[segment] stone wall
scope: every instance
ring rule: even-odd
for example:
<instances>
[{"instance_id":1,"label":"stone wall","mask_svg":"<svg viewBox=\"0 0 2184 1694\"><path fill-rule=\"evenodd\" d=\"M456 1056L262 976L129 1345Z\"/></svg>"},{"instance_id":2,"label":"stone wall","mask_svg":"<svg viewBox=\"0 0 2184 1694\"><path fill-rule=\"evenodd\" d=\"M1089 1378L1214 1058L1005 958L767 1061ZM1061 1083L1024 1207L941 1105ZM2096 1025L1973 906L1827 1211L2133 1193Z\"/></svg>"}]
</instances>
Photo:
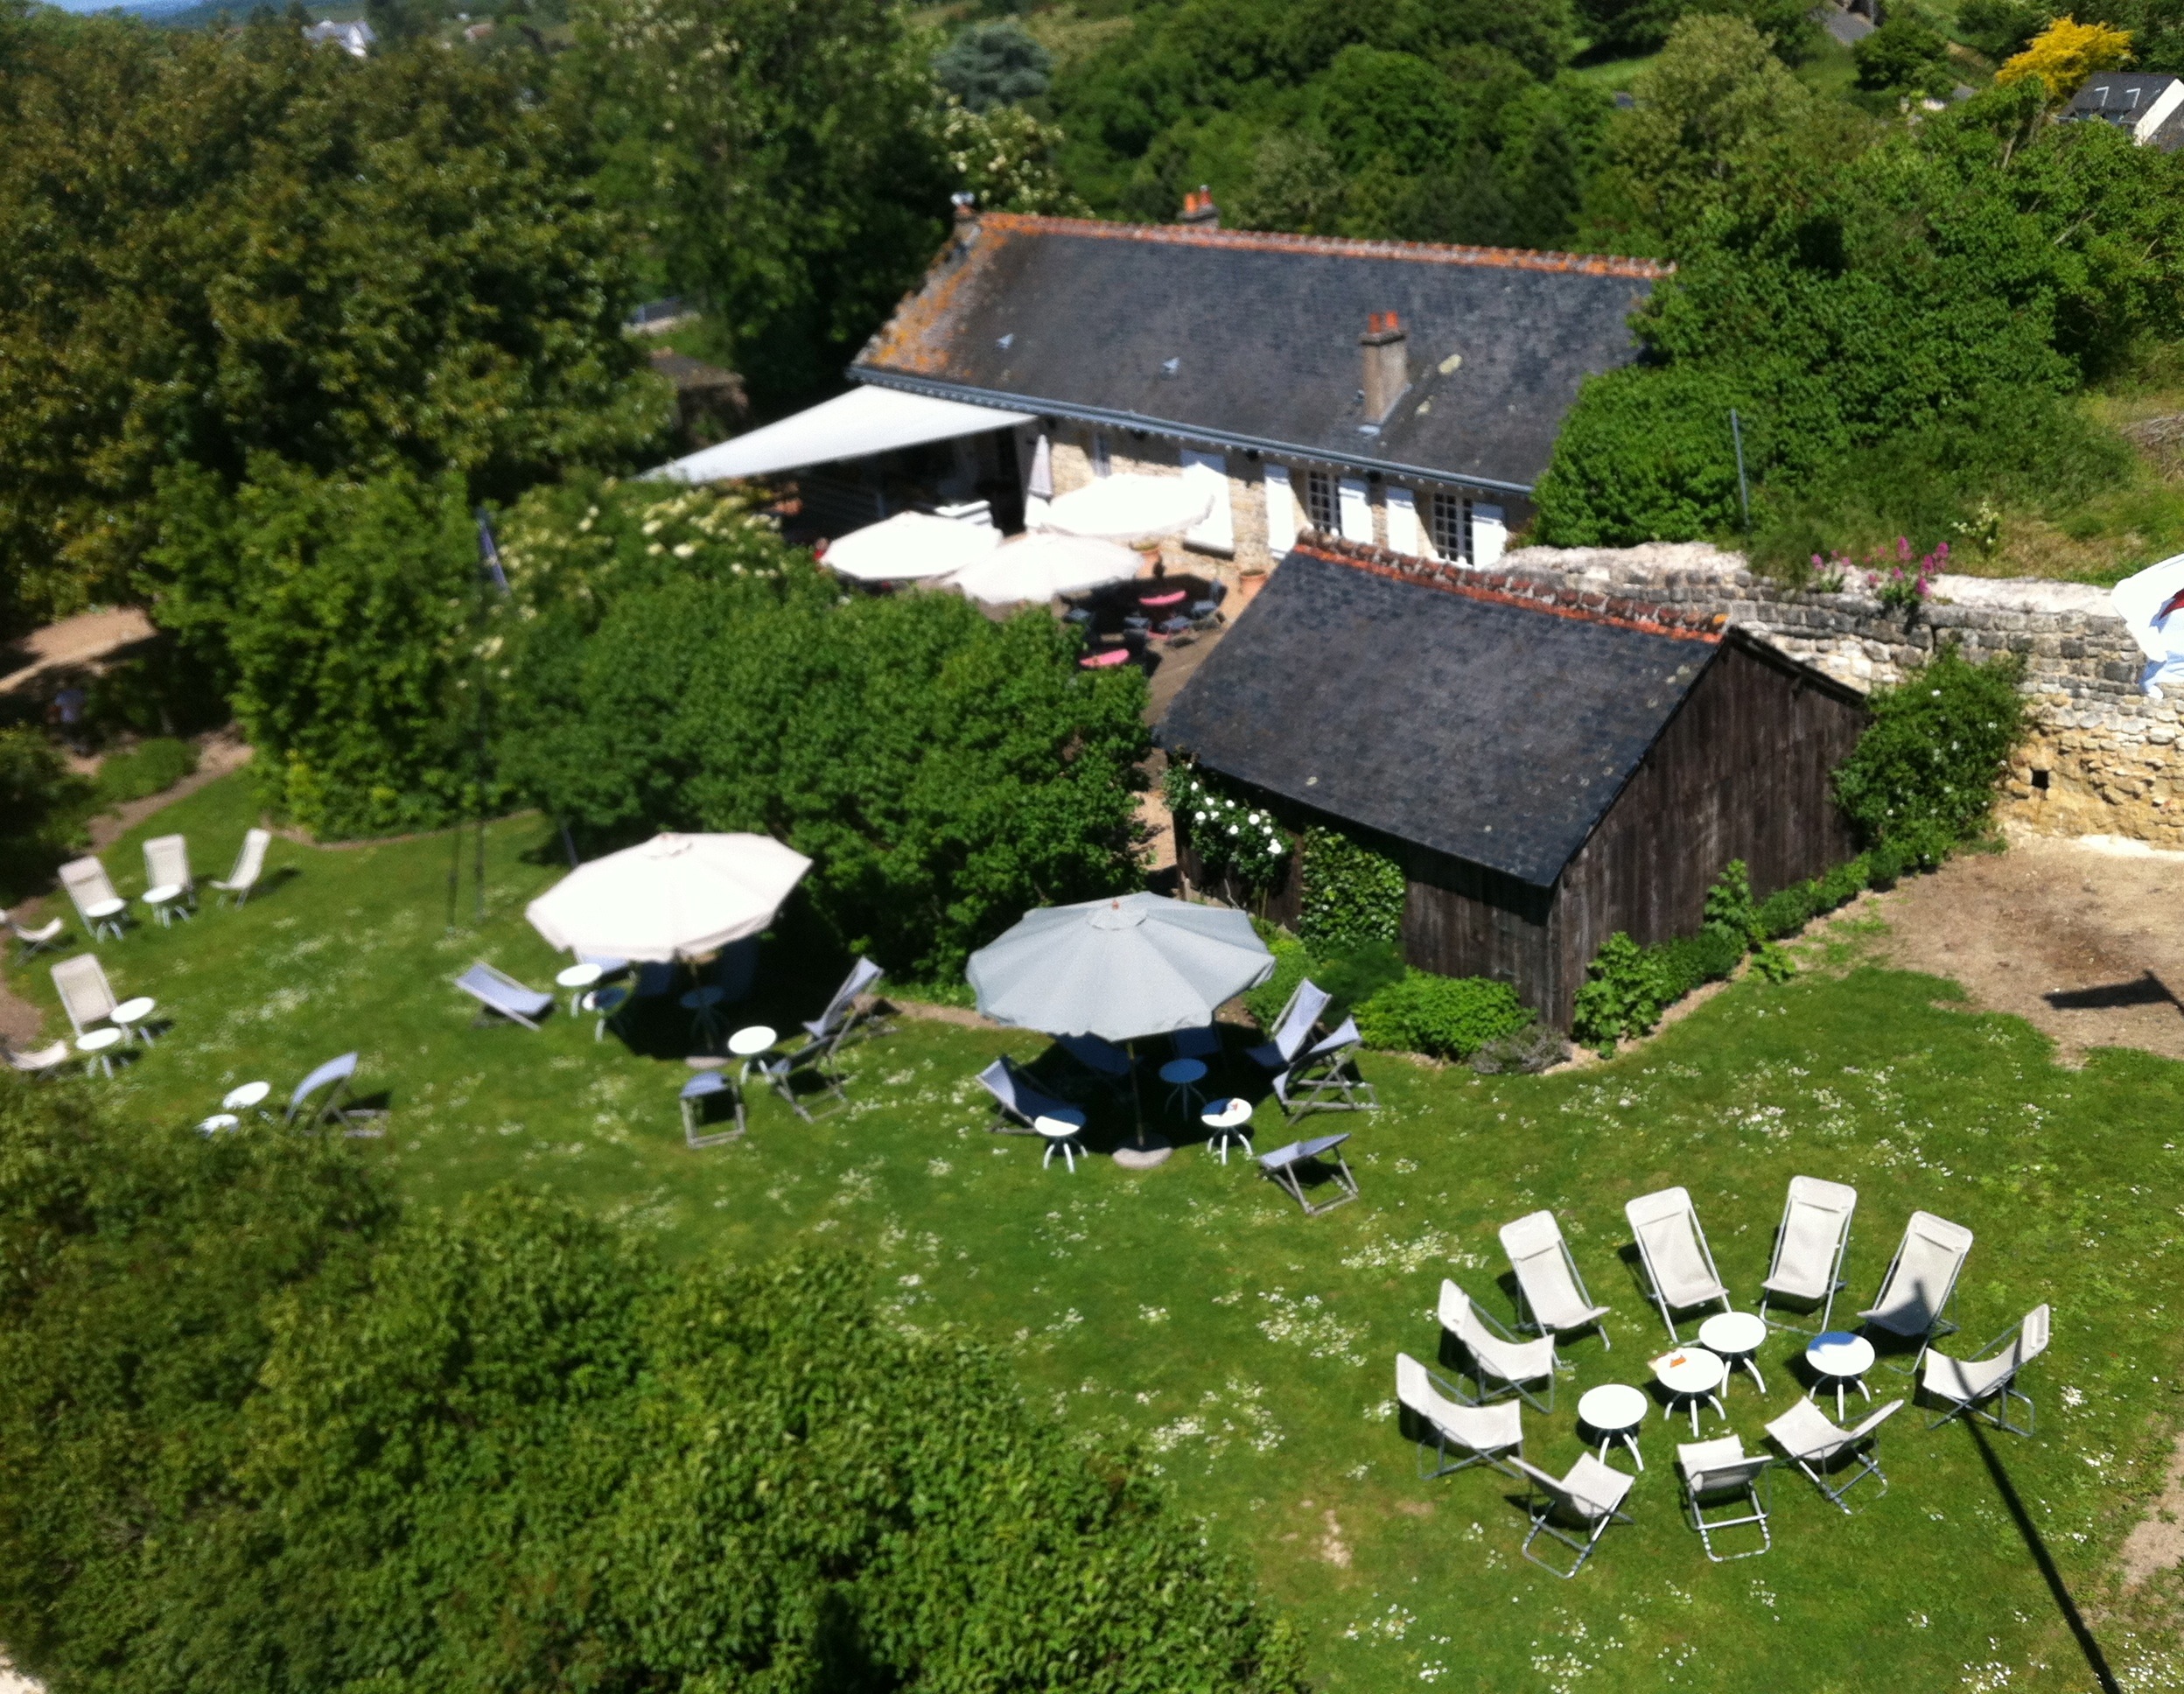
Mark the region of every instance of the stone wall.
<instances>
[{"instance_id":1,"label":"stone wall","mask_svg":"<svg viewBox=\"0 0 2184 1694\"><path fill-rule=\"evenodd\" d=\"M2149 699L2138 688L2145 661L2102 589L2075 584L1942 576L1931 601L1914 612L1887 611L1867 593L1788 591L1750 572L1741 556L1696 543L1622 550L1524 549L1508 555L1502 574L1515 584L1655 605L1683 623L1703 612L1740 625L1787 653L1862 690L1901 681L1925 662L1939 641L1956 641L1975 661L2007 650L2025 655L2032 732L2006 782L2001 815L2048 834L2112 834L2184 849L2184 760L2178 757L2179 702ZM1478 581L1497 573L1465 573Z\"/></svg>"}]
</instances>

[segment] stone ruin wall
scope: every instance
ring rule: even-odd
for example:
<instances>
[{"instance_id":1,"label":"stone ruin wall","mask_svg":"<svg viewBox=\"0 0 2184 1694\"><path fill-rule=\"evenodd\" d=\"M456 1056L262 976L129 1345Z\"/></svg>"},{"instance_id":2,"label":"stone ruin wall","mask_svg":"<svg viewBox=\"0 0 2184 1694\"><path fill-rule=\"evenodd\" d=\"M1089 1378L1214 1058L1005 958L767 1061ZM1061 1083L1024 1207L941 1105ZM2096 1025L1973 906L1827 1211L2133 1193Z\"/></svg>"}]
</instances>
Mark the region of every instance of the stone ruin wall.
<instances>
[{"instance_id":1,"label":"stone ruin wall","mask_svg":"<svg viewBox=\"0 0 2184 1694\"><path fill-rule=\"evenodd\" d=\"M2177 752L2180 700L2154 701L2138 691L2144 659L2101 589L2076 584L1941 576L1931 601L1914 613L1886 611L1865 592L1830 593L1786 590L1746 570L1742 556L1697 544L1658 544L1627 550L1521 549L1505 558L1504 572L1590 593L1608 594L1724 615L1782 650L1862 690L1901 680L1923 664L1938 642L1954 640L1975 661L2007 650L2025 654L2031 732L2007 775L1999 815L2047 834L2119 836L2184 850L2184 760Z\"/></svg>"}]
</instances>

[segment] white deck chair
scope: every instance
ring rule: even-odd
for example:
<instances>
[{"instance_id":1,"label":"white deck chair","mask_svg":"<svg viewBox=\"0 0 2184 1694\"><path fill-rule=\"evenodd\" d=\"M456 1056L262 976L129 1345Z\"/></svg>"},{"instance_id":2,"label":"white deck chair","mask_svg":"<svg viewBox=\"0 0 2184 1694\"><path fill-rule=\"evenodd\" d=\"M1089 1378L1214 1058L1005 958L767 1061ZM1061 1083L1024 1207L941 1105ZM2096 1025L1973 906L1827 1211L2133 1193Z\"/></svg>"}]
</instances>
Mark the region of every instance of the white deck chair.
<instances>
[{"instance_id":1,"label":"white deck chair","mask_svg":"<svg viewBox=\"0 0 2184 1694\"><path fill-rule=\"evenodd\" d=\"M1544 1413L1552 1413L1557 1367L1555 1343L1552 1335L1528 1341L1520 1340L1473 1302L1456 1282L1443 1279L1437 1312L1441 1327L1470 1356L1472 1376L1482 1402L1518 1396ZM1547 1384L1544 1401L1524 1385L1543 1381Z\"/></svg>"},{"instance_id":2,"label":"white deck chair","mask_svg":"<svg viewBox=\"0 0 2184 1694\"><path fill-rule=\"evenodd\" d=\"M56 916L40 927L30 928L10 915L7 921L9 928L20 948L19 959L25 961L54 946L61 937L65 920Z\"/></svg>"},{"instance_id":3,"label":"white deck chair","mask_svg":"<svg viewBox=\"0 0 2184 1694\"><path fill-rule=\"evenodd\" d=\"M94 943L102 933L120 941L126 903L120 899L101 862L94 857L84 857L61 864L58 875Z\"/></svg>"},{"instance_id":4,"label":"white deck chair","mask_svg":"<svg viewBox=\"0 0 2184 1694\"><path fill-rule=\"evenodd\" d=\"M1931 1430L1955 1416L1981 1417L1998 1428L2030 1438L2035 1431L2036 1410L2030 1397L2014 1386L2019 1371L2046 1350L2050 1339L2051 1307L2043 1302L2020 1323L1980 1350L1989 1355L1974 1362L1961 1362L1930 1348L1924 1354L1922 1386L1931 1395L1947 1403L1947 1409L1927 1426ZM2026 1422L2022 1429L2008 1421L2009 1401L2012 1396L2026 1404ZM1981 1403L1999 1398L1997 1409L1981 1412ZM2009 1344L1998 1352L1993 1350L2006 1340Z\"/></svg>"},{"instance_id":5,"label":"white deck chair","mask_svg":"<svg viewBox=\"0 0 2184 1694\"><path fill-rule=\"evenodd\" d=\"M1532 1523L1521 1550L1526 1558L1563 1578L1573 1578L1587 1561L1610 1522L1631 1523L1632 1520L1620 1509L1636 1478L1612 1468L1589 1452L1581 1454L1563 1479L1555 1479L1516 1456L1511 1461L1530 1485L1525 1506ZM1533 1543L1542 1532L1574 1550L1578 1556L1568 1570L1561 1570L1531 1551ZM1580 1532L1575 1536L1557 1524L1558 1516Z\"/></svg>"},{"instance_id":6,"label":"white deck chair","mask_svg":"<svg viewBox=\"0 0 2184 1694\"><path fill-rule=\"evenodd\" d=\"M1866 1474L1879 1478L1884 1495L1889 1484L1872 1451L1876 1429L1906 1404L1901 1397L1887 1403L1867 1416L1860 1424L1846 1431L1836 1425L1810 1400L1801 1398L1765 1426L1767 1432L1830 1502L1848 1516L1852 1510L1844 1498ZM1854 1459L1859 1467L1838 1488L1831 1486L1825 1474L1827 1467L1844 1458Z\"/></svg>"},{"instance_id":7,"label":"white deck chair","mask_svg":"<svg viewBox=\"0 0 2184 1694\"><path fill-rule=\"evenodd\" d=\"M1520 1298L1520 1326L1555 1335L1596 1327L1606 1348L1613 1348L1602 1321L1610 1309L1592 1301L1551 1211L1541 1210L1502 1227L1498 1236L1516 1277Z\"/></svg>"},{"instance_id":8,"label":"white deck chair","mask_svg":"<svg viewBox=\"0 0 2184 1694\"><path fill-rule=\"evenodd\" d=\"M1955 1332L1957 1326L1945 1317L1958 1278L1974 1240L1971 1230L1923 1211L1914 1211L1872 1307L1858 1313L1864 1324L1902 1339L1919 1342L1921 1354L1935 1338Z\"/></svg>"},{"instance_id":9,"label":"white deck chair","mask_svg":"<svg viewBox=\"0 0 2184 1694\"><path fill-rule=\"evenodd\" d=\"M1418 1474L1428 1480L1483 1462L1515 1478L1519 1474L1503 1461L1505 1455L1522 1456L1522 1414L1514 1400L1489 1407L1463 1404L1448 1384L1440 1382L1424 1365L1404 1353L1396 1357L1396 1398L1400 1407L1412 1414L1423 1432L1418 1440ZM1451 1463L1448 1457L1452 1446L1468 1455ZM1430 1437L1434 1457L1432 1469L1425 1467Z\"/></svg>"},{"instance_id":10,"label":"white deck chair","mask_svg":"<svg viewBox=\"0 0 2184 1694\"><path fill-rule=\"evenodd\" d=\"M1746 1455L1739 1438L1732 1434L1707 1441L1678 1445L1677 1466L1683 1482L1687 1518L1699 1536L1708 1559L1718 1563L1761 1555L1771 1549L1768 1512L1771 1473L1775 1462L1768 1454ZM1760 1549L1732 1554L1718 1554L1712 1545L1712 1534L1746 1525L1756 1525L1762 1539ZM1718 1505L1732 1502L1750 1508L1745 1516L1708 1518L1704 1514L1710 1502Z\"/></svg>"},{"instance_id":11,"label":"white deck chair","mask_svg":"<svg viewBox=\"0 0 2184 1694\"><path fill-rule=\"evenodd\" d=\"M1858 1196L1854 1186L1801 1175L1791 1178L1769 1270L1762 1284L1759 1314L1770 1326L1812 1335L1825 1332L1830 1325L1833 1297L1846 1285L1842 1275ZM1821 1306L1818 1329L1809 1330L1768 1317L1769 1298L1810 1302Z\"/></svg>"},{"instance_id":12,"label":"white deck chair","mask_svg":"<svg viewBox=\"0 0 2184 1694\"><path fill-rule=\"evenodd\" d=\"M480 960L452 982L453 985L479 1002L481 1009L473 1020L473 1027L489 1025L498 1018L513 1021L536 1032L541 1026L538 1021L554 1006L554 995L532 989L486 962Z\"/></svg>"},{"instance_id":13,"label":"white deck chair","mask_svg":"<svg viewBox=\"0 0 2184 1694\"><path fill-rule=\"evenodd\" d=\"M855 1002L885 976L885 970L868 958L860 956L818 1019L805 1022L802 1026L815 1040L838 1040L864 1021L855 1012Z\"/></svg>"},{"instance_id":14,"label":"white deck chair","mask_svg":"<svg viewBox=\"0 0 2184 1694\"><path fill-rule=\"evenodd\" d=\"M237 907L245 902L262 874L266 852L271 838L270 831L261 828L253 828L247 832L234 867L228 878L213 879L209 885L222 895L229 897Z\"/></svg>"},{"instance_id":15,"label":"white deck chair","mask_svg":"<svg viewBox=\"0 0 2184 1694\"><path fill-rule=\"evenodd\" d=\"M24 1074L39 1074L52 1071L67 1062L72 1052L69 1043L63 1040L37 1051L19 1051L10 1046L4 1046L4 1055L10 1068Z\"/></svg>"},{"instance_id":16,"label":"white deck chair","mask_svg":"<svg viewBox=\"0 0 2184 1694\"><path fill-rule=\"evenodd\" d=\"M346 1098L360 1055L353 1051L325 1062L305 1076L293 1092L283 1121L308 1130L324 1125L339 1124L348 1136L374 1137L384 1133L382 1129L360 1126L360 1121L386 1116L380 1109L351 1105Z\"/></svg>"},{"instance_id":17,"label":"white deck chair","mask_svg":"<svg viewBox=\"0 0 2184 1694\"><path fill-rule=\"evenodd\" d=\"M1676 1186L1631 1200L1624 1208L1656 1300L1673 1342L1680 1342L1674 1313L1718 1301L1725 1313L1732 1309L1727 1288L1720 1278L1687 1189Z\"/></svg>"},{"instance_id":18,"label":"white deck chair","mask_svg":"<svg viewBox=\"0 0 2184 1694\"><path fill-rule=\"evenodd\" d=\"M108 1024L118 1004L97 955L86 953L51 966L51 976L60 1003L76 1036L80 1038L94 1027Z\"/></svg>"},{"instance_id":19,"label":"white deck chair","mask_svg":"<svg viewBox=\"0 0 2184 1694\"><path fill-rule=\"evenodd\" d=\"M168 926L175 914L186 919L192 917L195 900L193 878L190 867L186 837L180 833L146 839L143 848L147 883L146 892L139 898L156 912L163 927ZM152 897L156 892L163 896L156 901Z\"/></svg>"},{"instance_id":20,"label":"white deck chair","mask_svg":"<svg viewBox=\"0 0 2184 1694\"><path fill-rule=\"evenodd\" d=\"M1286 1071L1305 1045L1332 997L1307 979L1301 980L1276 1022L1270 1040L1248 1050L1250 1059L1269 1073Z\"/></svg>"}]
</instances>

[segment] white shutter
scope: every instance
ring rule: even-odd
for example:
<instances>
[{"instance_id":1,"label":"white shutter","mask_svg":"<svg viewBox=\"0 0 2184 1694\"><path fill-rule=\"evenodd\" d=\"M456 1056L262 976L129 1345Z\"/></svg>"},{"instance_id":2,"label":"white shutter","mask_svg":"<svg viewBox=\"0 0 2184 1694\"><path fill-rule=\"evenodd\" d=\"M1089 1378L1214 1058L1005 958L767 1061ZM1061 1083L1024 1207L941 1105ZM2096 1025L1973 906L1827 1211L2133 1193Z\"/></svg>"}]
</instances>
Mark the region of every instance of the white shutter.
<instances>
[{"instance_id":1,"label":"white shutter","mask_svg":"<svg viewBox=\"0 0 2184 1694\"><path fill-rule=\"evenodd\" d=\"M1343 478L1338 485L1338 508L1340 536L1346 540L1370 544L1375 539L1373 518L1368 484L1363 480Z\"/></svg>"},{"instance_id":2,"label":"white shutter","mask_svg":"<svg viewBox=\"0 0 2184 1694\"><path fill-rule=\"evenodd\" d=\"M1507 533L1504 508L1497 505L1474 503L1472 508L1472 564L1477 569L1489 569L1499 564L1506 549Z\"/></svg>"},{"instance_id":3,"label":"white shutter","mask_svg":"<svg viewBox=\"0 0 2184 1694\"><path fill-rule=\"evenodd\" d=\"M1408 556L1417 556L1421 553L1420 535L1413 494L1410 490L1390 486L1385 490L1387 545L1392 551Z\"/></svg>"},{"instance_id":4,"label":"white shutter","mask_svg":"<svg viewBox=\"0 0 2184 1694\"><path fill-rule=\"evenodd\" d=\"M1264 466L1264 491L1269 554L1277 564L1284 559L1293 545L1299 528L1289 468L1270 463Z\"/></svg>"},{"instance_id":5,"label":"white shutter","mask_svg":"<svg viewBox=\"0 0 2184 1694\"><path fill-rule=\"evenodd\" d=\"M1196 549L1226 554L1234 553L1234 522L1230 492L1223 456L1185 448L1180 452L1183 479L1194 486L1205 486L1213 499L1207 518L1185 534L1185 541Z\"/></svg>"}]
</instances>

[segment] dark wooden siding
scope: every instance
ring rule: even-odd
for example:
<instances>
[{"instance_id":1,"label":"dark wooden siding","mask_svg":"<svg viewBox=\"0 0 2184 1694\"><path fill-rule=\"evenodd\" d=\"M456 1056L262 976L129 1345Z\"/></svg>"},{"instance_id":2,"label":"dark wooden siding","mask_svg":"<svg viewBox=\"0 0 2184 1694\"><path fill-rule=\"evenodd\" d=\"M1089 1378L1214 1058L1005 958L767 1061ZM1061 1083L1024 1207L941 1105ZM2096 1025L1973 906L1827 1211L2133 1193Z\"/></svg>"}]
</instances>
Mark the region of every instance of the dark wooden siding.
<instances>
[{"instance_id":1,"label":"dark wooden siding","mask_svg":"<svg viewBox=\"0 0 2184 1694\"><path fill-rule=\"evenodd\" d=\"M1586 965L1609 935L1620 929L1644 945L1696 931L1703 921L1704 891L1731 858L1745 858L1760 898L1851 858L1855 839L1831 797L1831 772L1852 749L1866 719L1855 696L1768 652L1732 640L1725 646L1559 879L1550 921L1553 981L1544 998L1552 1018L1564 1027Z\"/></svg>"},{"instance_id":2,"label":"dark wooden siding","mask_svg":"<svg viewBox=\"0 0 2184 1694\"><path fill-rule=\"evenodd\" d=\"M1550 928L1550 893L1495 872L1420 847L1403 849L1409 884L1404 934L1404 955L1411 964L1444 975L1483 976L1512 984L1521 998L1547 1017L1554 1014L1551 996L1553 959Z\"/></svg>"}]
</instances>

